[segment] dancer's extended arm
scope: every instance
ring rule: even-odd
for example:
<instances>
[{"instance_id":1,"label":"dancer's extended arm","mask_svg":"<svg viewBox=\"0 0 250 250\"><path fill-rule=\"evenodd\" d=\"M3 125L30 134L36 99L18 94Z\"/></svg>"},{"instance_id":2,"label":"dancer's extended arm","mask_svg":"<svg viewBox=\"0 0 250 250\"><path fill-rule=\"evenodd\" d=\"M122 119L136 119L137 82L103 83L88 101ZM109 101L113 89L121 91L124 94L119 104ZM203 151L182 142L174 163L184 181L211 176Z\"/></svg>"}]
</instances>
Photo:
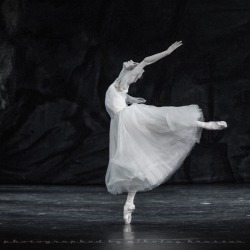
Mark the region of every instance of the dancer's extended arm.
<instances>
[{"instance_id":1,"label":"dancer's extended arm","mask_svg":"<svg viewBox=\"0 0 250 250\"><path fill-rule=\"evenodd\" d=\"M149 56L143 59L143 61L139 63L136 67L143 68L146 66L150 65L150 64L154 63L159 60L170 54L176 49L182 45L182 41L178 41L173 44L166 50L160 53L154 54L156 55Z\"/></svg>"}]
</instances>

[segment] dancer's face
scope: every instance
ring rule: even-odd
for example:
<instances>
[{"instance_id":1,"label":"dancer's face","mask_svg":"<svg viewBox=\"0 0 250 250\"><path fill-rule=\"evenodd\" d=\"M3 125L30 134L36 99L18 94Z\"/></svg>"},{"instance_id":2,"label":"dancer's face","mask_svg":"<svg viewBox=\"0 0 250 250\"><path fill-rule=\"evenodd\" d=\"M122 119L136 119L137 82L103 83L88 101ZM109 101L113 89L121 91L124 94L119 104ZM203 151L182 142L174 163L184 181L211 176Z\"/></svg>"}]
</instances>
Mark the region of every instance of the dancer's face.
<instances>
[{"instance_id":1,"label":"dancer's face","mask_svg":"<svg viewBox=\"0 0 250 250\"><path fill-rule=\"evenodd\" d=\"M139 64L135 62L134 62L131 60L124 62L123 64L125 68L131 70L137 66Z\"/></svg>"}]
</instances>

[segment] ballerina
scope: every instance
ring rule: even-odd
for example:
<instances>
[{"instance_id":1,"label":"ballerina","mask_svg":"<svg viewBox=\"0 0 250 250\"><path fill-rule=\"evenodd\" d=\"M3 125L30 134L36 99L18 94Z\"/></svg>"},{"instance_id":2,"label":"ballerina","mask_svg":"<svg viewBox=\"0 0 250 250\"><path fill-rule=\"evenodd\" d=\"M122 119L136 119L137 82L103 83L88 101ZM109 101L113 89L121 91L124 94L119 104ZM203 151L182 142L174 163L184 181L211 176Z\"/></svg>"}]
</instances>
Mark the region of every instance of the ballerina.
<instances>
[{"instance_id":1,"label":"ballerina","mask_svg":"<svg viewBox=\"0 0 250 250\"><path fill-rule=\"evenodd\" d=\"M123 193L127 193L127 198L123 210L123 218L126 224L131 224L132 214L135 209L134 200L136 193L151 190L170 179L190 153L195 144L200 142L202 129L215 130L220 130L227 127L226 121L213 121L205 122L202 111L198 105L193 104L179 107L169 106L158 107L144 104L146 99L138 97L133 97L127 94L130 84L135 82L142 76L145 67L165 57L182 45L182 41L173 43L166 51L144 58L139 64L131 60L123 63L122 69L118 77L108 88L105 95L105 106L107 111L111 118L110 127L109 156L109 162L105 178L105 182L108 192L115 195Z\"/></svg>"}]
</instances>

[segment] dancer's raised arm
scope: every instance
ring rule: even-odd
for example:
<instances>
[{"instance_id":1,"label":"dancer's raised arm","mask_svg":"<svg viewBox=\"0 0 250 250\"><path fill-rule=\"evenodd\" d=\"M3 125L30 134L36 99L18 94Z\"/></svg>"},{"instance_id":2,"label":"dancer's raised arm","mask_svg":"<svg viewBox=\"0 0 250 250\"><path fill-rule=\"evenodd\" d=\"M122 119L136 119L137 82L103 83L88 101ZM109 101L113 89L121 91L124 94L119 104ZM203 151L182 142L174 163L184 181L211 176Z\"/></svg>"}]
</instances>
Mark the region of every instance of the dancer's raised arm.
<instances>
[{"instance_id":1,"label":"dancer's raised arm","mask_svg":"<svg viewBox=\"0 0 250 250\"><path fill-rule=\"evenodd\" d=\"M130 84L136 82L141 76L144 71L143 68L157 61L170 54L176 49L182 45L182 41L178 41L178 42L173 43L168 49L160 53L150 56L147 57L139 63L134 62L131 60L123 63L123 68L119 76L115 81L114 85L118 91L122 92L128 88Z\"/></svg>"},{"instance_id":2,"label":"dancer's raised arm","mask_svg":"<svg viewBox=\"0 0 250 250\"><path fill-rule=\"evenodd\" d=\"M182 41L178 41L178 42L173 43L168 49L160 53L154 54L156 55L149 56L143 59L143 61L139 63L136 67L143 68L146 66L150 65L150 64L154 63L159 60L170 54L176 49L182 45Z\"/></svg>"}]
</instances>

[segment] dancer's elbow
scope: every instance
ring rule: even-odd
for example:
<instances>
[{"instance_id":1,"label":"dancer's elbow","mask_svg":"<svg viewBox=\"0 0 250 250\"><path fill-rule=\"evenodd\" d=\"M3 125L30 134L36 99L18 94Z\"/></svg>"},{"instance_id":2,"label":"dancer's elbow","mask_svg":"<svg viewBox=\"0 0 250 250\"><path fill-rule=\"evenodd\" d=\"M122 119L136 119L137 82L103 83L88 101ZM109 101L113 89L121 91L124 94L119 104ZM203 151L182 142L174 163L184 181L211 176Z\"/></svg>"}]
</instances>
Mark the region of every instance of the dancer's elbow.
<instances>
[{"instance_id":1,"label":"dancer's elbow","mask_svg":"<svg viewBox=\"0 0 250 250\"><path fill-rule=\"evenodd\" d=\"M152 59L149 58L151 57L145 57L143 60L143 62L147 65L151 64L152 63L153 63Z\"/></svg>"},{"instance_id":2,"label":"dancer's elbow","mask_svg":"<svg viewBox=\"0 0 250 250\"><path fill-rule=\"evenodd\" d=\"M149 57L145 57L147 58L144 58L138 66L144 68L144 67L149 65L153 63L151 59Z\"/></svg>"}]
</instances>

